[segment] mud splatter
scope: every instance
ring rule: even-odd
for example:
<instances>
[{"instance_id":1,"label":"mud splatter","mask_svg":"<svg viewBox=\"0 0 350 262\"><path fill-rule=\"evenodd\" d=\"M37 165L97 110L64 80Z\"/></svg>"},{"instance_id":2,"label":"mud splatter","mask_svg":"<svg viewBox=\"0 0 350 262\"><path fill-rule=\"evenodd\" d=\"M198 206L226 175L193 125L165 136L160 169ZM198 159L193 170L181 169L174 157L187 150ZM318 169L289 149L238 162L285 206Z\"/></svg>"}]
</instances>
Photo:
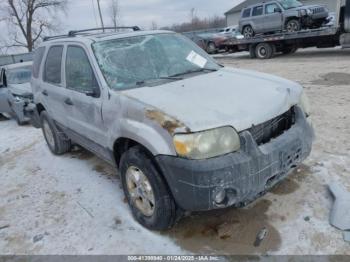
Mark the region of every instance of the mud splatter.
<instances>
[{"instance_id":1,"label":"mud splatter","mask_svg":"<svg viewBox=\"0 0 350 262\"><path fill-rule=\"evenodd\" d=\"M170 237L174 238L179 245L186 250L196 253L211 253L227 255L232 254L246 255L247 254L263 254L270 251L277 251L281 244L281 238L278 231L269 223L269 219L266 213L271 205L271 201L265 200L261 200L251 207L243 209L233 209L213 211L207 213L203 213L185 218L178 223L171 231L167 233ZM259 246L255 248L254 243L258 234L262 228L266 228L269 233Z\"/></svg>"},{"instance_id":2,"label":"mud splatter","mask_svg":"<svg viewBox=\"0 0 350 262\"><path fill-rule=\"evenodd\" d=\"M325 85L330 86L334 85L336 86L345 85L349 85L350 81L350 74L346 73L336 72L332 72L322 75L321 74L321 78L313 81L312 80L311 84L316 85Z\"/></svg>"},{"instance_id":3,"label":"mud splatter","mask_svg":"<svg viewBox=\"0 0 350 262\"><path fill-rule=\"evenodd\" d=\"M93 170L103 175L108 176L114 176L114 170L109 165L105 164L106 165L100 164L96 164L93 168Z\"/></svg>"},{"instance_id":4,"label":"mud splatter","mask_svg":"<svg viewBox=\"0 0 350 262\"><path fill-rule=\"evenodd\" d=\"M147 110L146 113L146 117L156 122L171 134L173 134L177 128L185 127L185 125L183 123L176 119L172 117L171 117L164 113L160 111L154 110ZM186 127L186 132L190 132L189 128Z\"/></svg>"},{"instance_id":5,"label":"mud splatter","mask_svg":"<svg viewBox=\"0 0 350 262\"><path fill-rule=\"evenodd\" d=\"M82 160L89 160L93 158L94 156L94 154L90 152L89 151L79 147L76 147L76 148L72 150L70 154L71 154L71 158L74 158Z\"/></svg>"}]
</instances>

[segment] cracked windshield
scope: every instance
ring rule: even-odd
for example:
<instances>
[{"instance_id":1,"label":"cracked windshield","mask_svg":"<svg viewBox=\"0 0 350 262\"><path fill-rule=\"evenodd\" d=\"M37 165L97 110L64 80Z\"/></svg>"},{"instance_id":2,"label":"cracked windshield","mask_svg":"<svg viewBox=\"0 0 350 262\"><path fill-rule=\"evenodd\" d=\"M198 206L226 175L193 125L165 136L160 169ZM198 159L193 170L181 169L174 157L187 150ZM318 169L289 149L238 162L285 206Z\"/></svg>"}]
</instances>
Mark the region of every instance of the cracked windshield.
<instances>
[{"instance_id":1,"label":"cracked windshield","mask_svg":"<svg viewBox=\"0 0 350 262\"><path fill-rule=\"evenodd\" d=\"M120 90L150 85L159 85L168 81L176 81L195 73L205 73L218 70L219 67L207 54L183 37L173 34L162 34L158 35L151 35L141 36L119 39L107 40L93 44L93 48L99 65L109 86L114 89Z\"/></svg>"}]
</instances>

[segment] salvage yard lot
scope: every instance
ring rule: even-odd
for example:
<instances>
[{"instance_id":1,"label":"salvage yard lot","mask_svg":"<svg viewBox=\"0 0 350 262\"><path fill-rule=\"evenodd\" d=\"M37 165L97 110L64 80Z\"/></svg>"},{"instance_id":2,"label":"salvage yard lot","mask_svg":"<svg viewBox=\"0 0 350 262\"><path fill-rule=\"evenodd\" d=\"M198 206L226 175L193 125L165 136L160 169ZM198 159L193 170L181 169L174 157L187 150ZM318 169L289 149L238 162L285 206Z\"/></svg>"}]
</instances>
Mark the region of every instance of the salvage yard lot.
<instances>
[{"instance_id":1,"label":"salvage yard lot","mask_svg":"<svg viewBox=\"0 0 350 262\"><path fill-rule=\"evenodd\" d=\"M305 87L313 108L312 118L317 136L312 154L306 162L288 179L279 185L261 199L244 209L233 209L214 211L203 214L194 214L184 219L170 231L162 234L147 231L134 221L125 202L120 181L113 168L83 149L75 148L73 152L60 157L53 156L47 147L41 132L29 126L18 127L15 121L0 120L0 254L170 254L189 253L234 254L350 254L350 245L344 242L341 232L331 227L328 221L332 198L326 186L335 180L350 190L350 50L314 50L302 51L290 56L281 56L267 61L251 60L246 53L226 56L216 55L217 60L224 65L275 74L300 83ZM267 230L266 238L259 244L254 246L257 234L263 229Z\"/></svg>"}]
</instances>

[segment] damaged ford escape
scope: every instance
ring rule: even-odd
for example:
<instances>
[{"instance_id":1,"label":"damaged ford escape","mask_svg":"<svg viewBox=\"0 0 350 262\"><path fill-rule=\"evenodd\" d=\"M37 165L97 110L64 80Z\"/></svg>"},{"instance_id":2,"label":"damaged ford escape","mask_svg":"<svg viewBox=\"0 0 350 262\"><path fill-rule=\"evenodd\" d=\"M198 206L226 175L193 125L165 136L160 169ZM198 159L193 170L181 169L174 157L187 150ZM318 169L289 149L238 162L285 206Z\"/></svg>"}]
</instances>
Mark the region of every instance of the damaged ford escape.
<instances>
[{"instance_id":1,"label":"damaged ford escape","mask_svg":"<svg viewBox=\"0 0 350 262\"><path fill-rule=\"evenodd\" d=\"M135 26L128 31L110 32L74 31L65 36L46 39L36 51L33 69L32 86L35 101L26 110L35 126L42 129L49 148L53 154L60 155L69 151L73 145L80 145L118 168L125 194L133 215L140 224L152 230L164 230L173 226L185 211L204 211L232 207L242 207L257 199L291 173L311 152L313 136L308 100L300 85L281 78L256 72L223 67L188 39L178 34L167 31L141 31Z\"/></svg>"}]
</instances>

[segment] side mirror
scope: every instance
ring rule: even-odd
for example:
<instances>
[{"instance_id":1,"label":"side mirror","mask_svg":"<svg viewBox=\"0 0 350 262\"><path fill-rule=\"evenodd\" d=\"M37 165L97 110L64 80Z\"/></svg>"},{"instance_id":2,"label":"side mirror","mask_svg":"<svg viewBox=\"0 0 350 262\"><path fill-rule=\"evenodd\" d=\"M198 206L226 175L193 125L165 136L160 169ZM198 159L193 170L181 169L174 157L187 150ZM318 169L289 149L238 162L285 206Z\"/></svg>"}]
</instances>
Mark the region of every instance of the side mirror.
<instances>
[{"instance_id":1,"label":"side mirror","mask_svg":"<svg viewBox=\"0 0 350 262\"><path fill-rule=\"evenodd\" d=\"M282 13L282 9L280 7L276 7L274 10L275 13Z\"/></svg>"},{"instance_id":2,"label":"side mirror","mask_svg":"<svg viewBox=\"0 0 350 262\"><path fill-rule=\"evenodd\" d=\"M100 96L100 92L99 88L95 88L92 90L86 91L83 93L87 96L97 98Z\"/></svg>"}]
</instances>

